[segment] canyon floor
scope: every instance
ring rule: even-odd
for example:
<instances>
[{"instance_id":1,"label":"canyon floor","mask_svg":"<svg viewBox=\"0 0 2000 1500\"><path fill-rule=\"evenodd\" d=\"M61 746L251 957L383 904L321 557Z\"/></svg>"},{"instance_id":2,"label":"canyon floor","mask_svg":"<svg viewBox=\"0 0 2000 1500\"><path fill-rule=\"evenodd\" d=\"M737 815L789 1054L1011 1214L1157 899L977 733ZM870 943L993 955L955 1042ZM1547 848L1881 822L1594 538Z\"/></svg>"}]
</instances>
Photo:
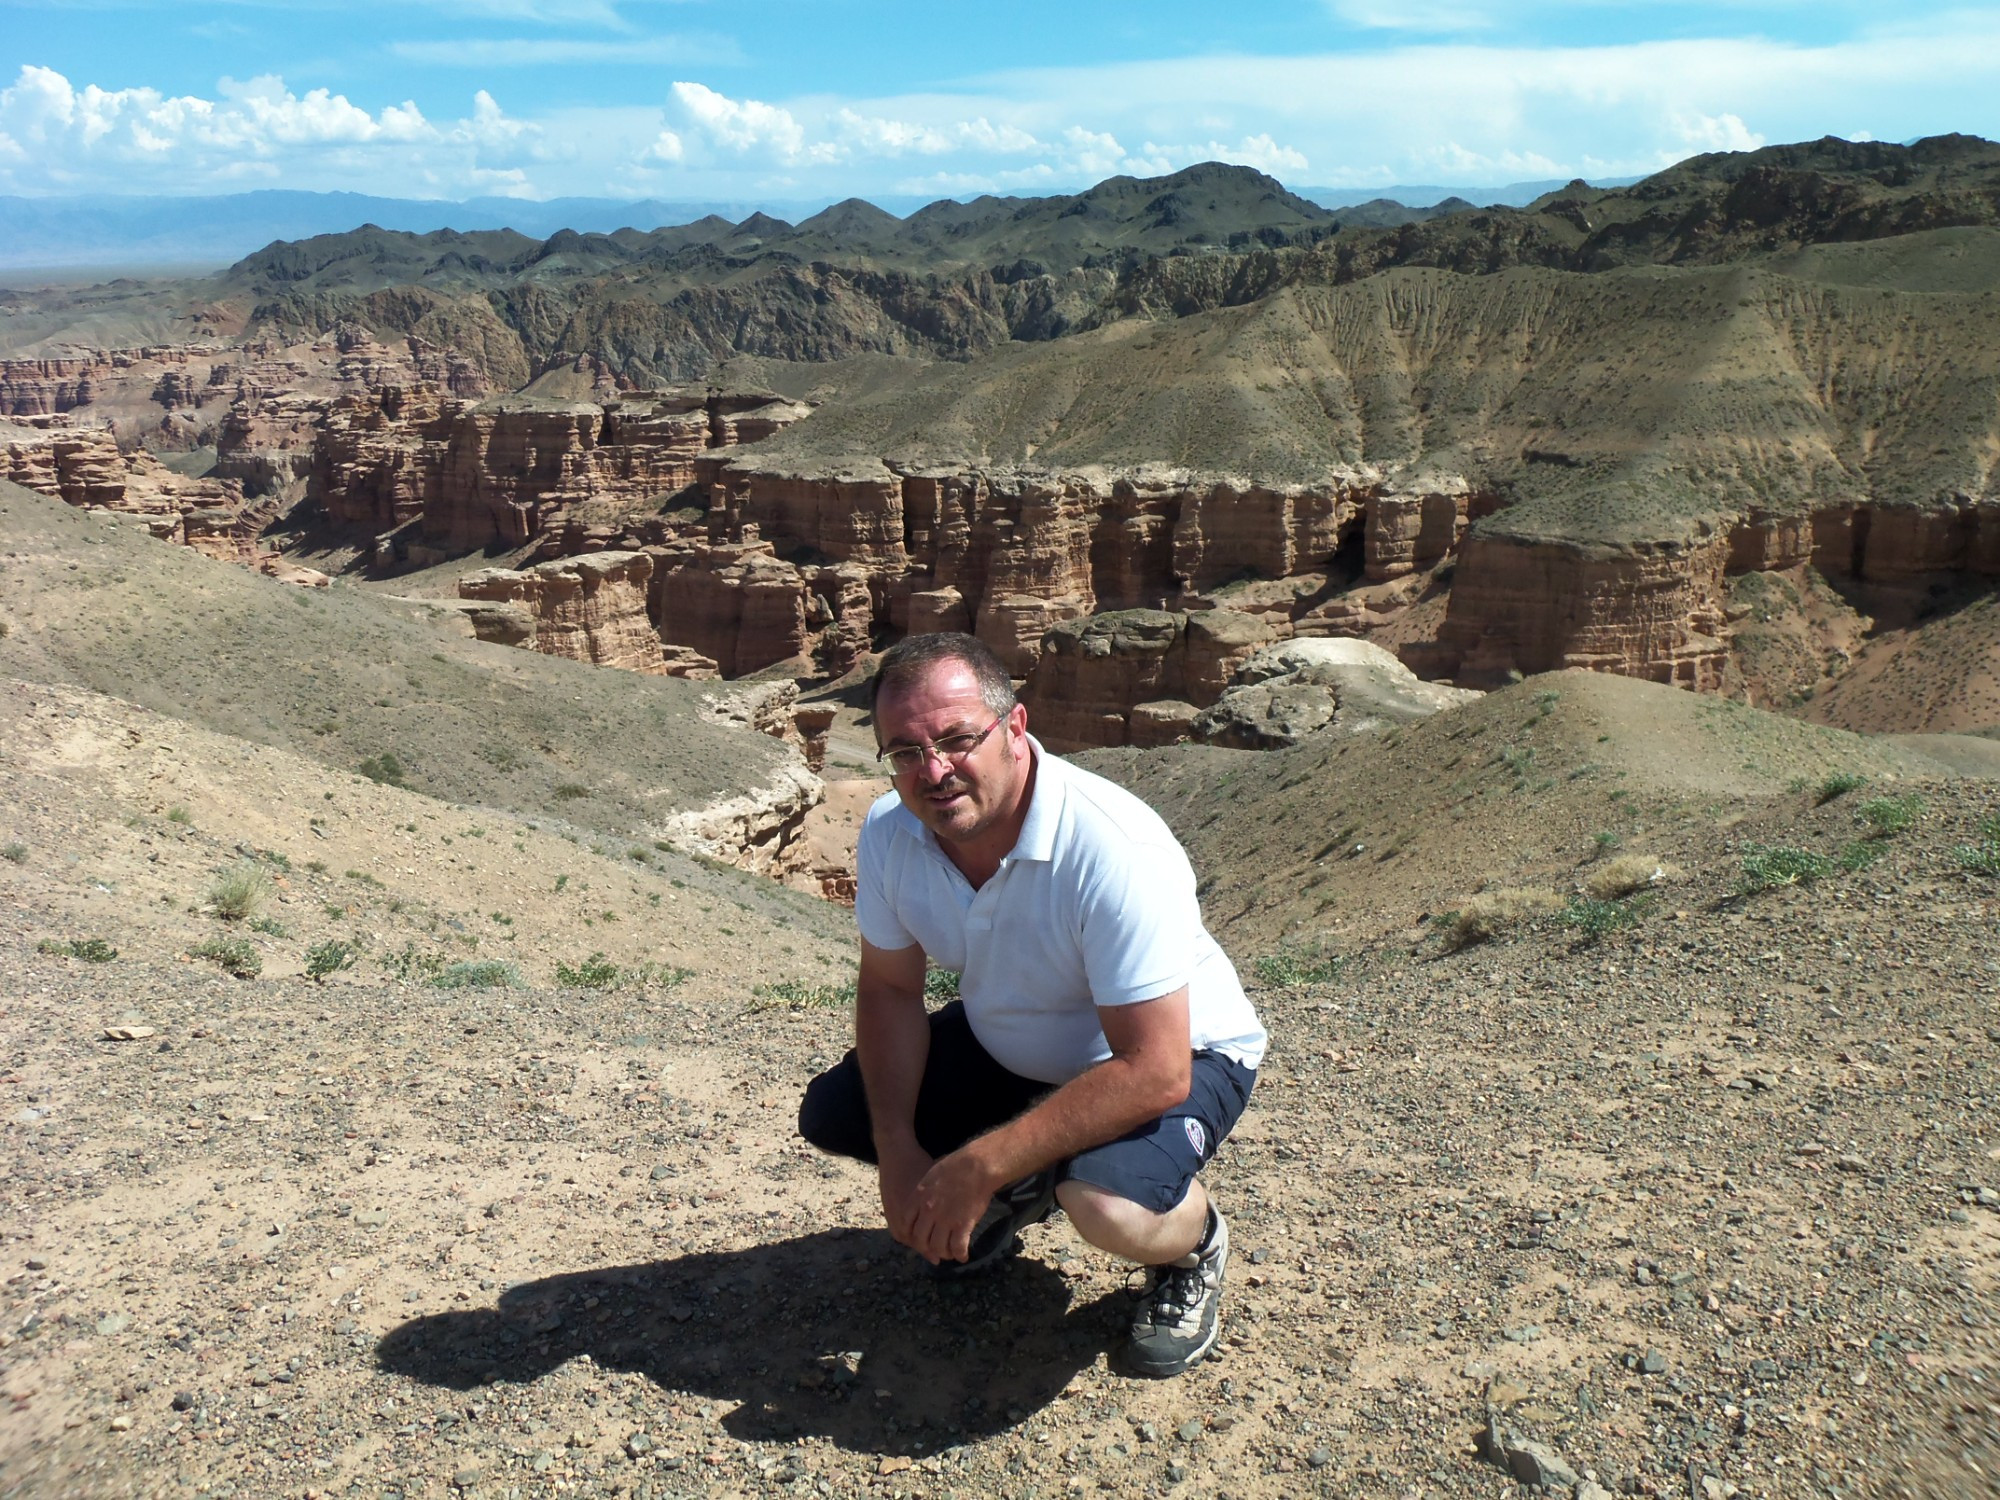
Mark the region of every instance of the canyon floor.
<instances>
[{"instance_id":1,"label":"canyon floor","mask_svg":"<svg viewBox=\"0 0 2000 1500\"><path fill-rule=\"evenodd\" d=\"M272 583L61 509L8 512L0 664L0 1080L5 1086L0 1496L884 1495L1496 1496L1540 1477L1654 1496L1986 1496L2000 1484L2000 791L1979 739L1875 740L1645 684L1573 674L1530 680L1413 727L1281 752L1101 752L1092 762L1151 795L1190 842L1215 924L1270 1022L1275 1046L1250 1109L1209 1175L1234 1232L1224 1338L1213 1359L1169 1383L1120 1373L1127 1275L1053 1220L989 1278L935 1282L879 1229L869 1175L812 1153L792 1133L798 1091L847 1044L851 941L845 912L744 873L617 834L643 798L613 775L624 758L691 795L727 770L723 732L690 751L692 686L620 677L436 635L357 590L299 602ZM1579 897L1615 859L1641 854L1660 874L1626 896ZM354 761L401 747L417 765L411 789L356 775ZM570 719L520 720L529 687L566 692ZM221 639L202 689L176 687L193 642ZM478 704L532 756L486 755ZM44 576L27 563L58 546L76 563Z\"/></svg>"}]
</instances>

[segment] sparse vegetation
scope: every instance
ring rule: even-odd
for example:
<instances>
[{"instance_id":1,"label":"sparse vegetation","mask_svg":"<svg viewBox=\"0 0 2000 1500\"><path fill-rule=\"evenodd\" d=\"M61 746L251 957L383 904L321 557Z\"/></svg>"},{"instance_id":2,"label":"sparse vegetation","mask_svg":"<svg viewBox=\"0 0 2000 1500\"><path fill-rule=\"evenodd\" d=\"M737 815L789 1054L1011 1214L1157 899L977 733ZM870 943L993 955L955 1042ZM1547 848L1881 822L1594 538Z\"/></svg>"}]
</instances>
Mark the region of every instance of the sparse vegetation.
<instances>
[{"instance_id":1,"label":"sparse vegetation","mask_svg":"<svg viewBox=\"0 0 2000 1500\"><path fill-rule=\"evenodd\" d=\"M394 752L384 752L363 760L358 767L360 774L375 782L404 788L408 787L408 769Z\"/></svg>"},{"instance_id":2,"label":"sparse vegetation","mask_svg":"<svg viewBox=\"0 0 2000 1500\"><path fill-rule=\"evenodd\" d=\"M179 825L188 826L192 825L192 816L190 811L185 805L177 804L167 808L165 816L168 821Z\"/></svg>"},{"instance_id":3,"label":"sparse vegetation","mask_svg":"<svg viewBox=\"0 0 2000 1500\"><path fill-rule=\"evenodd\" d=\"M428 982L432 987L450 990L467 989L518 988L523 986L522 975L513 963L496 960L461 960L444 967L433 975Z\"/></svg>"},{"instance_id":4,"label":"sparse vegetation","mask_svg":"<svg viewBox=\"0 0 2000 1500\"><path fill-rule=\"evenodd\" d=\"M558 984L568 988L607 989L619 984L622 972L618 965L607 960L602 951L593 951L582 963L574 966L558 961L555 967L555 976Z\"/></svg>"},{"instance_id":5,"label":"sparse vegetation","mask_svg":"<svg viewBox=\"0 0 2000 1500\"><path fill-rule=\"evenodd\" d=\"M1259 956L1253 962L1253 972L1263 984L1276 988L1293 988L1333 982L1346 965L1346 957L1286 944L1274 953Z\"/></svg>"},{"instance_id":6,"label":"sparse vegetation","mask_svg":"<svg viewBox=\"0 0 2000 1500\"><path fill-rule=\"evenodd\" d=\"M1923 798L1914 794L1900 797L1878 797L1862 803L1857 810L1859 815L1868 826L1871 837L1884 838L1908 830L1924 809Z\"/></svg>"},{"instance_id":7,"label":"sparse vegetation","mask_svg":"<svg viewBox=\"0 0 2000 1500\"><path fill-rule=\"evenodd\" d=\"M268 935L281 938L288 936L288 931L282 923L271 917L265 916L252 919L248 925L251 930Z\"/></svg>"},{"instance_id":8,"label":"sparse vegetation","mask_svg":"<svg viewBox=\"0 0 2000 1500\"><path fill-rule=\"evenodd\" d=\"M1987 835L1977 843L1957 846L1955 856L1961 868L1969 873L1985 876L2000 876L2000 827L1996 827L1996 820L1988 820L1980 830Z\"/></svg>"},{"instance_id":9,"label":"sparse vegetation","mask_svg":"<svg viewBox=\"0 0 2000 1500\"><path fill-rule=\"evenodd\" d=\"M934 967L927 968L925 979L924 998L928 1004L943 1004L958 999L960 992L960 976L958 972Z\"/></svg>"},{"instance_id":10,"label":"sparse vegetation","mask_svg":"<svg viewBox=\"0 0 2000 1500\"><path fill-rule=\"evenodd\" d=\"M796 979L781 979L753 988L753 1010L781 1008L799 1010L843 1007L852 1004L855 997L855 985L851 982L844 984L816 984Z\"/></svg>"},{"instance_id":11,"label":"sparse vegetation","mask_svg":"<svg viewBox=\"0 0 2000 1500\"><path fill-rule=\"evenodd\" d=\"M1581 882L1585 897L1591 902L1615 901L1641 890L1667 883L1678 878L1681 872L1674 866L1650 856L1635 853L1618 856L1590 869Z\"/></svg>"},{"instance_id":12,"label":"sparse vegetation","mask_svg":"<svg viewBox=\"0 0 2000 1500\"><path fill-rule=\"evenodd\" d=\"M588 788L576 782L564 782L556 785L552 790L552 795L561 800L574 800L589 797Z\"/></svg>"},{"instance_id":13,"label":"sparse vegetation","mask_svg":"<svg viewBox=\"0 0 2000 1500\"><path fill-rule=\"evenodd\" d=\"M1810 885L1834 872L1834 861L1816 852L1785 846L1764 846L1751 844L1742 861L1743 874L1738 886L1738 894L1748 895L1774 888L1793 885Z\"/></svg>"},{"instance_id":14,"label":"sparse vegetation","mask_svg":"<svg viewBox=\"0 0 2000 1500\"><path fill-rule=\"evenodd\" d=\"M344 872L343 878L374 889L385 889L384 883L370 872L358 868L348 870Z\"/></svg>"},{"instance_id":15,"label":"sparse vegetation","mask_svg":"<svg viewBox=\"0 0 2000 1500\"><path fill-rule=\"evenodd\" d=\"M204 941L188 950L191 957L213 961L228 974L241 979L249 979L258 976L262 969L262 959L248 940L240 937L216 937Z\"/></svg>"},{"instance_id":16,"label":"sparse vegetation","mask_svg":"<svg viewBox=\"0 0 2000 1500\"><path fill-rule=\"evenodd\" d=\"M28 848L25 844L18 842L11 842L0 847L0 857L17 864L25 863L28 855Z\"/></svg>"},{"instance_id":17,"label":"sparse vegetation","mask_svg":"<svg viewBox=\"0 0 2000 1500\"><path fill-rule=\"evenodd\" d=\"M1856 773L1840 772L1829 776L1820 782L1814 792L1815 806L1824 805L1863 786L1867 778Z\"/></svg>"},{"instance_id":18,"label":"sparse vegetation","mask_svg":"<svg viewBox=\"0 0 2000 1500\"><path fill-rule=\"evenodd\" d=\"M208 891L207 902L217 915L228 921L242 921L249 918L270 893L271 886L269 878L256 864L246 861L231 868L218 877Z\"/></svg>"},{"instance_id":19,"label":"sparse vegetation","mask_svg":"<svg viewBox=\"0 0 2000 1500\"><path fill-rule=\"evenodd\" d=\"M1649 904L1645 897L1630 901L1584 897L1572 900L1563 912L1563 923L1577 932L1580 942L1586 946L1593 945L1612 933L1637 924Z\"/></svg>"},{"instance_id":20,"label":"sparse vegetation","mask_svg":"<svg viewBox=\"0 0 2000 1500\"><path fill-rule=\"evenodd\" d=\"M338 939L330 939L310 947L303 956L306 975L318 983L330 975L353 967L360 957L360 948L356 943Z\"/></svg>"},{"instance_id":21,"label":"sparse vegetation","mask_svg":"<svg viewBox=\"0 0 2000 1500\"><path fill-rule=\"evenodd\" d=\"M1536 918L1562 911L1566 904L1562 896L1555 891L1539 888L1503 888L1476 894L1447 919L1443 942L1447 952L1453 952L1493 939Z\"/></svg>"},{"instance_id":22,"label":"sparse vegetation","mask_svg":"<svg viewBox=\"0 0 2000 1500\"><path fill-rule=\"evenodd\" d=\"M102 937L90 937L81 939L63 940L43 939L36 944L37 953L74 958L93 963L109 962L118 958L118 950Z\"/></svg>"},{"instance_id":23,"label":"sparse vegetation","mask_svg":"<svg viewBox=\"0 0 2000 1500\"><path fill-rule=\"evenodd\" d=\"M392 977L403 981L432 979L443 971L447 961L444 955L435 952L419 950L413 942L406 942L403 948L384 956L381 961L383 967Z\"/></svg>"},{"instance_id":24,"label":"sparse vegetation","mask_svg":"<svg viewBox=\"0 0 2000 1500\"><path fill-rule=\"evenodd\" d=\"M1851 841L1844 846L1836 859L1837 866L1842 872L1853 873L1868 868L1880 860L1884 852L1884 846L1879 842L1865 839Z\"/></svg>"}]
</instances>

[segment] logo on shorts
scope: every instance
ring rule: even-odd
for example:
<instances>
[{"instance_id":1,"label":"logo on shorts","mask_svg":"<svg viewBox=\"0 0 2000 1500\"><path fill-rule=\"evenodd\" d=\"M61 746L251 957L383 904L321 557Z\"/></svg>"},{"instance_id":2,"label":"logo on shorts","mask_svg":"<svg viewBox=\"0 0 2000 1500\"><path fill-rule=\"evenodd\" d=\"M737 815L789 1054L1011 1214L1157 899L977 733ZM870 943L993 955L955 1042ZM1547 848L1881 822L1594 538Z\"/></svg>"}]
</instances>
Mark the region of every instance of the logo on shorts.
<instances>
[{"instance_id":1,"label":"logo on shorts","mask_svg":"<svg viewBox=\"0 0 2000 1500\"><path fill-rule=\"evenodd\" d=\"M1186 1136L1192 1148L1198 1156L1206 1156L1206 1133L1201 1122L1191 1117L1184 1117L1183 1124Z\"/></svg>"}]
</instances>

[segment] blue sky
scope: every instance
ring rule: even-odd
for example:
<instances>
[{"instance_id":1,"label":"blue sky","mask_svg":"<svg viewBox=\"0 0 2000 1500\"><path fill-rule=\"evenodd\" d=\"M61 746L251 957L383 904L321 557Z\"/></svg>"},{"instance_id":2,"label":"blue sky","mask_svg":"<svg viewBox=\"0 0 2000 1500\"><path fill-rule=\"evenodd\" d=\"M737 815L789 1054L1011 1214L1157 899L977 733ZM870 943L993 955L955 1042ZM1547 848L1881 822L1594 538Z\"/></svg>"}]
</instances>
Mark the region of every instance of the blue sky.
<instances>
[{"instance_id":1,"label":"blue sky","mask_svg":"<svg viewBox=\"0 0 2000 1500\"><path fill-rule=\"evenodd\" d=\"M854 0L260 0L0 0L0 193L210 193L265 187L349 190L416 198L599 196L732 200L1067 191L1120 171L1148 175L1210 158L1246 162L1297 186L1470 185L1646 173L1693 153L1833 135L1893 140L1953 130L2000 137L2000 5L1894 6L1850 0L1526 0L1249 0L1161 0L1126 6L1023 0L1001 6Z\"/></svg>"}]
</instances>

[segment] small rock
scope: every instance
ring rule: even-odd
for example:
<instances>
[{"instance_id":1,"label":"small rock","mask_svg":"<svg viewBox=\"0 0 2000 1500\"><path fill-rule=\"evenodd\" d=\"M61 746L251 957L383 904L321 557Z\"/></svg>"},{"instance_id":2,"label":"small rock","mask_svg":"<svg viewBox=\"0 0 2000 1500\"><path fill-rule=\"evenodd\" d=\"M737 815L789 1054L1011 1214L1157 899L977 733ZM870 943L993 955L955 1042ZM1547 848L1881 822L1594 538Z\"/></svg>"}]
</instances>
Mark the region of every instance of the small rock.
<instances>
[{"instance_id":1,"label":"small rock","mask_svg":"<svg viewBox=\"0 0 2000 1500\"><path fill-rule=\"evenodd\" d=\"M192 1409L196 1403L196 1396L190 1392L183 1390L174 1393L171 1399L171 1410L184 1412Z\"/></svg>"},{"instance_id":2,"label":"small rock","mask_svg":"<svg viewBox=\"0 0 2000 1500\"><path fill-rule=\"evenodd\" d=\"M120 1025L104 1027L102 1033L105 1039L117 1041L131 1041L147 1039L158 1034L156 1028L144 1025Z\"/></svg>"},{"instance_id":3,"label":"small rock","mask_svg":"<svg viewBox=\"0 0 2000 1500\"><path fill-rule=\"evenodd\" d=\"M131 1417L122 1414L111 1419L108 1425L111 1431L129 1431L133 1425Z\"/></svg>"},{"instance_id":4,"label":"small rock","mask_svg":"<svg viewBox=\"0 0 2000 1500\"><path fill-rule=\"evenodd\" d=\"M1853 1153L1844 1153L1833 1157L1833 1164L1840 1170L1853 1173L1866 1173L1870 1166L1864 1157Z\"/></svg>"},{"instance_id":5,"label":"small rock","mask_svg":"<svg viewBox=\"0 0 2000 1500\"><path fill-rule=\"evenodd\" d=\"M1185 1466L1177 1462L1168 1464L1165 1472L1165 1476L1169 1484L1178 1484L1185 1480L1188 1472Z\"/></svg>"},{"instance_id":6,"label":"small rock","mask_svg":"<svg viewBox=\"0 0 2000 1500\"><path fill-rule=\"evenodd\" d=\"M1176 1437L1183 1442L1192 1442L1203 1436L1204 1428L1202 1421L1197 1418L1191 1418L1180 1425L1176 1430Z\"/></svg>"},{"instance_id":7,"label":"small rock","mask_svg":"<svg viewBox=\"0 0 2000 1500\"><path fill-rule=\"evenodd\" d=\"M461 1490L470 1489L480 1480L482 1471L479 1467L469 1465L460 1468L454 1472L451 1481L453 1487Z\"/></svg>"},{"instance_id":8,"label":"small rock","mask_svg":"<svg viewBox=\"0 0 2000 1500\"><path fill-rule=\"evenodd\" d=\"M97 1334L109 1336L121 1333L131 1325L131 1317L123 1312L114 1312L99 1319L95 1326Z\"/></svg>"},{"instance_id":9,"label":"small rock","mask_svg":"<svg viewBox=\"0 0 2000 1500\"><path fill-rule=\"evenodd\" d=\"M1319 1447L1314 1449L1307 1459L1308 1466L1315 1470L1325 1468L1332 1462L1333 1456L1330 1450L1325 1447Z\"/></svg>"},{"instance_id":10,"label":"small rock","mask_svg":"<svg viewBox=\"0 0 2000 1500\"><path fill-rule=\"evenodd\" d=\"M39 1258L29 1258L24 1262L26 1270L39 1272L47 1269L47 1262Z\"/></svg>"},{"instance_id":11,"label":"small rock","mask_svg":"<svg viewBox=\"0 0 2000 1500\"><path fill-rule=\"evenodd\" d=\"M624 1448L628 1456L636 1460L651 1452L657 1446L647 1433L640 1431L633 1434L627 1439Z\"/></svg>"},{"instance_id":12,"label":"small rock","mask_svg":"<svg viewBox=\"0 0 2000 1500\"><path fill-rule=\"evenodd\" d=\"M1667 1359L1658 1349L1648 1349L1640 1358L1636 1368L1641 1375L1656 1375L1665 1373L1668 1367Z\"/></svg>"},{"instance_id":13,"label":"small rock","mask_svg":"<svg viewBox=\"0 0 2000 1500\"><path fill-rule=\"evenodd\" d=\"M360 1227L381 1227L387 1224L389 1217L386 1209L357 1209L353 1215L353 1222Z\"/></svg>"}]
</instances>

